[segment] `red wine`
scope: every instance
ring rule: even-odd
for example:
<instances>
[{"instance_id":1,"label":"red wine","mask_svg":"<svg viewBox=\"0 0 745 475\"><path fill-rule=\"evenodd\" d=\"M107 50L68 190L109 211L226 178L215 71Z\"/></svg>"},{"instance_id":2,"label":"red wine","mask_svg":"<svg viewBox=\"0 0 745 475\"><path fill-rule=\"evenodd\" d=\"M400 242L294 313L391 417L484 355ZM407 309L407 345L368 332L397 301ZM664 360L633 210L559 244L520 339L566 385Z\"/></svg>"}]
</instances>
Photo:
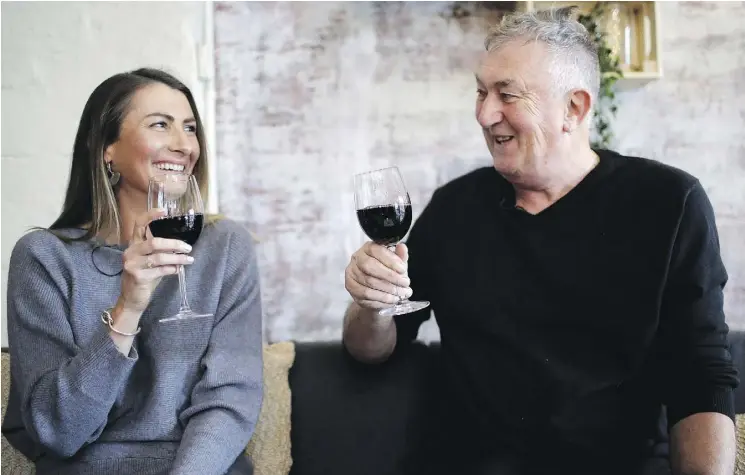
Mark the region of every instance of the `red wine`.
<instances>
[{"instance_id":1,"label":"red wine","mask_svg":"<svg viewBox=\"0 0 745 475\"><path fill-rule=\"evenodd\" d=\"M181 240L192 246L196 243L201 233L203 225L203 214L192 214L188 215L161 218L152 221L149 226L152 235L156 237Z\"/></svg>"},{"instance_id":2,"label":"red wine","mask_svg":"<svg viewBox=\"0 0 745 475\"><path fill-rule=\"evenodd\" d=\"M410 227L412 219L412 212L410 204L393 204L389 205L368 207L363 209L357 210L357 214L360 225L369 238L377 244L385 245L395 243L403 239Z\"/></svg>"}]
</instances>

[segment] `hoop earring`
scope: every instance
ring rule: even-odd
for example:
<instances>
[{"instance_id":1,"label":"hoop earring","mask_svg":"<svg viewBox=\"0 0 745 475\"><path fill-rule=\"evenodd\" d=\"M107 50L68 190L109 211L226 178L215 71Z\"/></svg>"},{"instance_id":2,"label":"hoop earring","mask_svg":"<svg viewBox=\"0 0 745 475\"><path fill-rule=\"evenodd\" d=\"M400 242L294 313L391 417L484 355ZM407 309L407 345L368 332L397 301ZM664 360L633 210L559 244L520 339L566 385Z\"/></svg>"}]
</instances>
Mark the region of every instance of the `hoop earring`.
<instances>
[{"instance_id":1,"label":"hoop earring","mask_svg":"<svg viewBox=\"0 0 745 475\"><path fill-rule=\"evenodd\" d=\"M109 180L112 187L116 185L119 182L120 178L120 173L118 172L113 171L112 168L111 162L107 162L107 171Z\"/></svg>"}]
</instances>

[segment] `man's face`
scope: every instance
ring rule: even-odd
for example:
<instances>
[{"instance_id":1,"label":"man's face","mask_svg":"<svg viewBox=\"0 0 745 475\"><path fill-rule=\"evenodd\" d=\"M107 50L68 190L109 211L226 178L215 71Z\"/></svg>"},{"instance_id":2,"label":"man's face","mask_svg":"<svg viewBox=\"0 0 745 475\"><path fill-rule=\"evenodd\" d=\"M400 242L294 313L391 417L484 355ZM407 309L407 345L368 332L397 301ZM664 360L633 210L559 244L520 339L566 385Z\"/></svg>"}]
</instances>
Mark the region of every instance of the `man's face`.
<instances>
[{"instance_id":1,"label":"man's face","mask_svg":"<svg viewBox=\"0 0 745 475\"><path fill-rule=\"evenodd\" d=\"M500 174L515 182L540 178L548 172L551 157L557 153L561 143L566 108L563 99L554 92L550 64L551 57L544 43L532 41L527 43L523 40L514 40L494 51L485 53L476 75L478 95L476 105L476 115L493 158L495 167Z\"/></svg>"}]
</instances>

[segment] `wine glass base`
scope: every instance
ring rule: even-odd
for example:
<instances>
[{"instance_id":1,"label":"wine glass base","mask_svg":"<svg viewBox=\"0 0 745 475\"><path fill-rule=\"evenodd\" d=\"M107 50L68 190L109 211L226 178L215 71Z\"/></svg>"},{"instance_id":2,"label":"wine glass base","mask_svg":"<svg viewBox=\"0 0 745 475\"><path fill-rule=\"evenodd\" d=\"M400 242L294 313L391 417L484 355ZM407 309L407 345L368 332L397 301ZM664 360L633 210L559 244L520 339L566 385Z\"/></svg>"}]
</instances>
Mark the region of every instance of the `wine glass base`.
<instances>
[{"instance_id":1,"label":"wine glass base","mask_svg":"<svg viewBox=\"0 0 745 475\"><path fill-rule=\"evenodd\" d=\"M159 322L162 323L173 321L211 317L214 315L212 314L199 314L192 312L181 312L173 316L160 319Z\"/></svg>"},{"instance_id":2,"label":"wine glass base","mask_svg":"<svg viewBox=\"0 0 745 475\"><path fill-rule=\"evenodd\" d=\"M380 310L379 313L380 316L393 316L406 314L411 313L427 308L431 303L427 301L410 301L406 300L392 307Z\"/></svg>"}]
</instances>

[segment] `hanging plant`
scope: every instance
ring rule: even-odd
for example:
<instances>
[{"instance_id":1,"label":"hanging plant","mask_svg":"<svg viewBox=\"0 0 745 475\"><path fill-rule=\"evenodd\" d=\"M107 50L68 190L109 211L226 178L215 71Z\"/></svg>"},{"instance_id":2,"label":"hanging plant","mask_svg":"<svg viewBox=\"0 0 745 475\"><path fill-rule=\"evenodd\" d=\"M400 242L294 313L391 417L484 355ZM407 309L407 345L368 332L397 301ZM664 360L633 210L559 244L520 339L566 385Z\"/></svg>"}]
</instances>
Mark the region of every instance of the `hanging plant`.
<instances>
[{"instance_id":1,"label":"hanging plant","mask_svg":"<svg viewBox=\"0 0 745 475\"><path fill-rule=\"evenodd\" d=\"M599 95L594 109L593 122L595 135L591 141L592 148L610 148L613 137L613 132L611 126L611 119L616 116L617 108L616 97L614 89L615 83L624 76L619 66L619 60L612 52L606 41L604 33L597 23L604 18L605 12L603 2L597 1L589 13L585 14L580 13L577 19L588 31L592 40L595 44L598 52L601 76Z\"/></svg>"}]
</instances>

